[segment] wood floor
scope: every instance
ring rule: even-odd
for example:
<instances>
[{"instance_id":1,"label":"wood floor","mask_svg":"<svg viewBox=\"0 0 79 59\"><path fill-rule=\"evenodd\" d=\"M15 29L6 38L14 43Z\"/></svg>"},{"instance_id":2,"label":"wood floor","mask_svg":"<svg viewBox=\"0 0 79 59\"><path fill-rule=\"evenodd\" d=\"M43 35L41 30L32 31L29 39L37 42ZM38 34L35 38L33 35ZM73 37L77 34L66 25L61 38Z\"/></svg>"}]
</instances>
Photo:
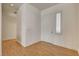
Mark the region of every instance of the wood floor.
<instances>
[{"instance_id":1,"label":"wood floor","mask_svg":"<svg viewBox=\"0 0 79 59\"><path fill-rule=\"evenodd\" d=\"M4 41L3 42L3 50L2 48L3 51L2 52L3 56L77 56L78 55L77 51L76 51L69 49L58 46L50 44L46 42L42 42L42 41L34 44L30 46L26 47L25 48L20 45L20 44L15 41L17 40L6 40Z\"/></svg>"}]
</instances>

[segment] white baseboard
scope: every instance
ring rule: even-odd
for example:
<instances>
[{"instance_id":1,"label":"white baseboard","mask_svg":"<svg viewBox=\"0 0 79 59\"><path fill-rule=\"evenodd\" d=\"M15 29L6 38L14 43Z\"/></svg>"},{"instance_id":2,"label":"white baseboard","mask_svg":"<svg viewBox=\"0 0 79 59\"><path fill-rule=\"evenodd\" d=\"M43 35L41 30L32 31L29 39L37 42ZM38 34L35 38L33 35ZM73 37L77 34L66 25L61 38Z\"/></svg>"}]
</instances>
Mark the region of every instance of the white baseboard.
<instances>
[{"instance_id":1,"label":"white baseboard","mask_svg":"<svg viewBox=\"0 0 79 59\"><path fill-rule=\"evenodd\" d=\"M26 47L30 46L38 42L39 42L41 41L37 41L27 44L22 43L23 46Z\"/></svg>"},{"instance_id":2,"label":"white baseboard","mask_svg":"<svg viewBox=\"0 0 79 59\"><path fill-rule=\"evenodd\" d=\"M10 38L8 39L2 39L2 41L9 40L13 40L17 38Z\"/></svg>"},{"instance_id":3,"label":"white baseboard","mask_svg":"<svg viewBox=\"0 0 79 59\"><path fill-rule=\"evenodd\" d=\"M19 42L17 39L17 41L21 46L26 47L27 47L38 42L39 42L41 41L36 41L32 43L28 44L23 44L25 43Z\"/></svg>"},{"instance_id":4,"label":"white baseboard","mask_svg":"<svg viewBox=\"0 0 79 59\"><path fill-rule=\"evenodd\" d=\"M43 40L41 41L47 42L51 44L52 44L63 47L68 49L72 49L73 50L78 51L79 54L79 50L77 49L70 48L66 46L57 44L49 41Z\"/></svg>"},{"instance_id":5,"label":"white baseboard","mask_svg":"<svg viewBox=\"0 0 79 59\"><path fill-rule=\"evenodd\" d=\"M23 43L17 40L16 41L23 47L25 47L25 45L21 44Z\"/></svg>"}]
</instances>

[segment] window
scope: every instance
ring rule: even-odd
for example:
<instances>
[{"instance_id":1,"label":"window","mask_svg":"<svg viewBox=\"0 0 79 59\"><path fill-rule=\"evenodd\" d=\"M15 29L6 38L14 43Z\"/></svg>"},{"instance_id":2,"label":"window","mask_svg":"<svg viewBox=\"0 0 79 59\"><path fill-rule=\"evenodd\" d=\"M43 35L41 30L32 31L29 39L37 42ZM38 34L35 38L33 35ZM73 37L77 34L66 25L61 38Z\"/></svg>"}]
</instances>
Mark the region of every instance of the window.
<instances>
[{"instance_id":1,"label":"window","mask_svg":"<svg viewBox=\"0 0 79 59\"><path fill-rule=\"evenodd\" d=\"M57 12L59 13L56 13L56 33L59 34L61 33L61 12Z\"/></svg>"}]
</instances>

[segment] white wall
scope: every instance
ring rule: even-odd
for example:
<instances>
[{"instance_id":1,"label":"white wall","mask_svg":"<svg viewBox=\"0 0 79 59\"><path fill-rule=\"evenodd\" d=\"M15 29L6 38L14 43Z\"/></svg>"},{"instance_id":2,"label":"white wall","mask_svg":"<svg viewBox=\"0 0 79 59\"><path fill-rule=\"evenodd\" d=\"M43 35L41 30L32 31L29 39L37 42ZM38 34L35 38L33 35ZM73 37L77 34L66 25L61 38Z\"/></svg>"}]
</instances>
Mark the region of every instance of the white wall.
<instances>
[{"instance_id":1,"label":"white wall","mask_svg":"<svg viewBox=\"0 0 79 59\"><path fill-rule=\"evenodd\" d=\"M16 17L12 16L8 16L10 15L7 13L8 12L3 10L3 12L2 19L3 17L2 24L2 35L3 37L2 38L3 40L16 39Z\"/></svg>"},{"instance_id":2,"label":"white wall","mask_svg":"<svg viewBox=\"0 0 79 59\"><path fill-rule=\"evenodd\" d=\"M77 28L76 25L78 24L76 23L77 21L76 11L75 4L58 4L60 5L56 5L47 9L43 10L41 13L42 17L41 15L41 24L42 22L41 27L41 40L43 41L50 42L50 43L65 47L72 49L78 50L79 48L79 47L75 45L77 45L77 40L78 42L77 37L77 30L76 32ZM60 12L58 11L62 11L62 31L63 31L61 35L59 35L55 34L55 25L54 27L55 21L54 23L55 19L55 16L53 15L57 12ZM53 34L52 32L53 30Z\"/></svg>"},{"instance_id":3,"label":"white wall","mask_svg":"<svg viewBox=\"0 0 79 59\"><path fill-rule=\"evenodd\" d=\"M39 41L40 41L41 37L40 39L41 35L41 25L40 12L37 8L34 7L29 4L23 4L20 8L18 12L18 19L19 17L18 22L18 27L17 25L18 29L17 27L18 32L17 35L18 33L17 38L19 39L16 39L20 42L22 43L20 44L24 44L22 45L27 46Z\"/></svg>"},{"instance_id":4,"label":"white wall","mask_svg":"<svg viewBox=\"0 0 79 59\"><path fill-rule=\"evenodd\" d=\"M79 52L79 4L77 4L75 5L76 9L76 15L77 13L76 17L77 15L77 20L76 24L77 30L76 29L77 33L77 39L76 44L77 42L76 46Z\"/></svg>"},{"instance_id":5,"label":"white wall","mask_svg":"<svg viewBox=\"0 0 79 59\"><path fill-rule=\"evenodd\" d=\"M0 4L0 57L2 54L2 39L1 41L2 35L1 36L2 32L1 34L2 29L1 31L2 27L1 29L2 23L2 11L1 2Z\"/></svg>"}]
</instances>

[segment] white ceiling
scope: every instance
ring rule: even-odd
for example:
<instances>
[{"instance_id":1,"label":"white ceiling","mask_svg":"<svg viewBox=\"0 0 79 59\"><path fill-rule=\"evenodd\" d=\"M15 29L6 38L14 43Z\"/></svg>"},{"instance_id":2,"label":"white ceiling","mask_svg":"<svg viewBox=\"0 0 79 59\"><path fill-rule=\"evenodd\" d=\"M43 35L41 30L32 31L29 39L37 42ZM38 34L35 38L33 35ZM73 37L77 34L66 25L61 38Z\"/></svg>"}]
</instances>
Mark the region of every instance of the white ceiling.
<instances>
[{"instance_id":1,"label":"white ceiling","mask_svg":"<svg viewBox=\"0 0 79 59\"><path fill-rule=\"evenodd\" d=\"M29 3L32 5L41 10L48 8L57 4L59 3Z\"/></svg>"},{"instance_id":2,"label":"white ceiling","mask_svg":"<svg viewBox=\"0 0 79 59\"><path fill-rule=\"evenodd\" d=\"M4 13L5 11L8 12L16 12L14 11L18 10L18 8L24 3L3 3L2 5ZM31 5L39 9L40 10L42 10L48 8L57 4L59 3L30 3ZM10 4L14 4L14 6L10 6Z\"/></svg>"},{"instance_id":3,"label":"white ceiling","mask_svg":"<svg viewBox=\"0 0 79 59\"><path fill-rule=\"evenodd\" d=\"M9 15L15 15L15 14L19 8L23 3L4 3L2 5L2 13L4 13L8 16ZM39 9L40 10L42 10L48 8L57 4L58 3L28 3L35 7ZM13 6L11 6L11 4L15 5Z\"/></svg>"},{"instance_id":4,"label":"white ceiling","mask_svg":"<svg viewBox=\"0 0 79 59\"><path fill-rule=\"evenodd\" d=\"M18 8L23 4L19 3L13 3L11 4L14 4L14 6L10 6L11 3L5 3L3 3L2 6L2 11L7 12L15 12L17 9L18 11Z\"/></svg>"},{"instance_id":5,"label":"white ceiling","mask_svg":"<svg viewBox=\"0 0 79 59\"><path fill-rule=\"evenodd\" d=\"M16 17L17 9L18 11L19 7L24 3L4 3L2 5L2 11L3 15L10 16L14 18ZM30 3L31 5L39 9L40 11L44 9L48 8L57 4L58 3ZM11 6L11 4L15 5L13 6ZM16 12L16 13L15 14L15 12Z\"/></svg>"}]
</instances>

